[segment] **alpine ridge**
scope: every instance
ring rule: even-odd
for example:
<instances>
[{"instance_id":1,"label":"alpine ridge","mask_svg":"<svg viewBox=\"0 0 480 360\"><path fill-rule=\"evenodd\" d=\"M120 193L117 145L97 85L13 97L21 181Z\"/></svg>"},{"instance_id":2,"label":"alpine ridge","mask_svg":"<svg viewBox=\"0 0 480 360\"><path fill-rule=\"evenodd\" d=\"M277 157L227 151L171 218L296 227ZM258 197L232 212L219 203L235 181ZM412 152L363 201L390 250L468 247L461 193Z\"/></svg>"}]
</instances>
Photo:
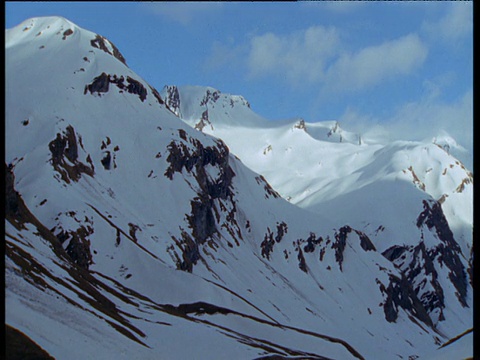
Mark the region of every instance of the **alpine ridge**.
<instances>
[{"instance_id":1,"label":"alpine ridge","mask_svg":"<svg viewBox=\"0 0 480 360\"><path fill-rule=\"evenodd\" d=\"M60 17L31 18L6 31L5 239L6 323L9 334L7 357L22 351L19 343L55 359L115 358L120 359L194 358L203 359L294 359L438 359L453 353L472 357L472 258L472 208L473 174L439 144L400 142L384 145L342 129L337 122L308 123L303 120L271 122L254 113L246 98L224 94L213 88L167 86L160 92L130 69L119 49L109 40Z\"/></svg>"}]
</instances>

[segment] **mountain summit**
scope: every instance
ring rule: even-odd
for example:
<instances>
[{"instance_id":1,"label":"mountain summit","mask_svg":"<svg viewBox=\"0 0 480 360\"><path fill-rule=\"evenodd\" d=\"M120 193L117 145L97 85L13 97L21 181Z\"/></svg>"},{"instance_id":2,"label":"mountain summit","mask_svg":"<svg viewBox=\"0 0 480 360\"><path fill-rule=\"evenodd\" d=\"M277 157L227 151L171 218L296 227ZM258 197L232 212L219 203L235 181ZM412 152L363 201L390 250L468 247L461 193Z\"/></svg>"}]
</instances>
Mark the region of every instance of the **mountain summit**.
<instances>
[{"instance_id":1,"label":"mountain summit","mask_svg":"<svg viewBox=\"0 0 480 360\"><path fill-rule=\"evenodd\" d=\"M455 350L471 357L472 345L472 240L453 223L453 212L467 206L473 178L468 172L457 192L446 192L443 200L432 193L435 174L452 180L436 189L451 189L463 166L439 147L416 144L366 145L343 132L333 123L316 125L303 122L273 124L255 114L243 97L224 94L212 88L166 86L160 93L135 73L113 43L60 17L32 18L6 31L6 138L5 266L6 296L7 353L10 357L32 349L59 359L109 358L126 359L184 358L215 359L265 359L269 358L340 359L440 358ZM306 174L319 197L296 196L294 179L281 170L298 161L298 189L305 192ZM368 195L393 199L382 211L357 201ZM405 170L402 156L410 154L417 156ZM313 159L300 144L312 145ZM227 135L238 129L238 141ZM357 161L351 161L352 151L358 151ZM339 186L326 186L328 177ZM319 168L323 182L313 176ZM361 222L379 215L369 225ZM288 186L284 187L278 182L283 176ZM214 131L222 140L205 133ZM309 197L314 207L305 206ZM238 149L244 143L245 154Z\"/></svg>"}]
</instances>

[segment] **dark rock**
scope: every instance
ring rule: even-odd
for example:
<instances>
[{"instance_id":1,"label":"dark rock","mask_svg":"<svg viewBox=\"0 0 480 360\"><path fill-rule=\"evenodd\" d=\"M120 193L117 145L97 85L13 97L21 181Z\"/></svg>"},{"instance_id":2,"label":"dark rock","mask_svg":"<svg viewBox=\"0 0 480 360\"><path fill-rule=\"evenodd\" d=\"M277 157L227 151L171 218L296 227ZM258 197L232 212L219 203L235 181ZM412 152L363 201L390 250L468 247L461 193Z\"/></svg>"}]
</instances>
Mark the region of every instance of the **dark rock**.
<instances>
[{"instance_id":1,"label":"dark rock","mask_svg":"<svg viewBox=\"0 0 480 360\"><path fill-rule=\"evenodd\" d=\"M213 200L207 197L202 199L201 198L191 201L191 214L187 216L189 224L192 229L192 234L197 243L202 244L217 231L216 224L213 212Z\"/></svg>"},{"instance_id":2,"label":"dark rock","mask_svg":"<svg viewBox=\"0 0 480 360\"><path fill-rule=\"evenodd\" d=\"M52 165L57 172L61 175L62 180L68 183L72 180L76 182L80 179L82 173L90 176L94 176L94 169L92 164L88 166L78 160L78 148L76 135L73 126L67 126L63 135L58 132L56 138L49 143L49 148L52 155L51 160ZM69 160L68 164L65 160L65 157Z\"/></svg>"},{"instance_id":3,"label":"dark rock","mask_svg":"<svg viewBox=\"0 0 480 360\"><path fill-rule=\"evenodd\" d=\"M149 86L152 93L159 103L160 104L165 104L164 100L162 98L159 93L154 87L150 86Z\"/></svg>"},{"instance_id":4,"label":"dark rock","mask_svg":"<svg viewBox=\"0 0 480 360\"><path fill-rule=\"evenodd\" d=\"M382 255L392 262L396 262L394 261L399 258L408 250L408 246L402 246L394 245L383 252Z\"/></svg>"},{"instance_id":5,"label":"dark rock","mask_svg":"<svg viewBox=\"0 0 480 360\"><path fill-rule=\"evenodd\" d=\"M144 87L142 83L128 76L127 75L127 80L128 84L127 89L128 92L133 94L137 94L142 102L146 99L147 95L147 89Z\"/></svg>"},{"instance_id":6,"label":"dark rock","mask_svg":"<svg viewBox=\"0 0 480 360\"><path fill-rule=\"evenodd\" d=\"M13 360L17 359L32 360L53 360L55 359L51 356L43 349L25 334L17 329L5 324L5 334L4 351L5 359Z\"/></svg>"},{"instance_id":7,"label":"dark rock","mask_svg":"<svg viewBox=\"0 0 480 360\"><path fill-rule=\"evenodd\" d=\"M281 197L271 186L266 180L263 176L264 175L260 175L255 177L256 182L260 185L263 185L265 192L265 198L269 198L269 196L273 196L275 198L279 198Z\"/></svg>"},{"instance_id":8,"label":"dark rock","mask_svg":"<svg viewBox=\"0 0 480 360\"><path fill-rule=\"evenodd\" d=\"M298 267L299 265L300 270L301 270L306 273L308 273L307 267L304 255L303 254L302 250L300 246L298 246L298 253L297 258L299 262Z\"/></svg>"},{"instance_id":9,"label":"dark rock","mask_svg":"<svg viewBox=\"0 0 480 360\"><path fill-rule=\"evenodd\" d=\"M142 231L140 227L137 225L132 223L128 223L129 229L129 234L131 238L132 238L135 243L138 241L136 236L136 232L139 230Z\"/></svg>"},{"instance_id":10,"label":"dark rock","mask_svg":"<svg viewBox=\"0 0 480 360\"><path fill-rule=\"evenodd\" d=\"M282 240L284 236L288 231L288 227L286 223L282 221L281 223L277 223L277 234L275 237L275 241L278 243Z\"/></svg>"},{"instance_id":11,"label":"dark rock","mask_svg":"<svg viewBox=\"0 0 480 360\"><path fill-rule=\"evenodd\" d=\"M96 92L99 93L105 93L109 91L109 83L115 84L121 91L125 90L130 93L138 95L141 101L145 101L147 94L147 90L142 83L128 76L126 80L128 85L125 84L125 78L122 76L118 77L116 74L112 75L107 74L103 71L102 74L94 78L91 84L86 85L84 90L84 94L87 94L88 90L92 94Z\"/></svg>"},{"instance_id":12,"label":"dark rock","mask_svg":"<svg viewBox=\"0 0 480 360\"><path fill-rule=\"evenodd\" d=\"M417 297L414 290L412 288L410 283L402 273L401 279L391 274L389 276L389 285L385 288L384 284L380 284L380 290L387 296L384 305L384 309L385 317L388 322L395 322L398 317L399 308L402 308L433 329L433 323L428 313L421 302Z\"/></svg>"},{"instance_id":13,"label":"dark rock","mask_svg":"<svg viewBox=\"0 0 480 360\"><path fill-rule=\"evenodd\" d=\"M208 88L204 97L200 103L200 106L204 106L208 104L207 103L211 101L215 103L220 97L220 93L219 91L215 91L211 92Z\"/></svg>"},{"instance_id":14,"label":"dark rock","mask_svg":"<svg viewBox=\"0 0 480 360\"><path fill-rule=\"evenodd\" d=\"M359 237L361 247L366 251L376 251L376 249L374 245L367 235L361 231L355 230L355 231Z\"/></svg>"},{"instance_id":15,"label":"dark rock","mask_svg":"<svg viewBox=\"0 0 480 360\"><path fill-rule=\"evenodd\" d=\"M182 231L182 241L175 240L182 253L182 259L177 261L177 269L189 272L193 272L193 267L197 262L200 258L199 248L197 243L184 231Z\"/></svg>"},{"instance_id":16,"label":"dark rock","mask_svg":"<svg viewBox=\"0 0 480 360\"><path fill-rule=\"evenodd\" d=\"M340 228L338 232L335 232L335 241L332 245L332 249L335 249L335 258L339 265L341 271L343 271L342 269L342 265L344 258L344 250L346 246L347 235L352 231L352 228L347 225Z\"/></svg>"},{"instance_id":17,"label":"dark rock","mask_svg":"<svg viewBox=\"0 0 480 360\"><path fill-rule=\"evenodd\" d=\"M305 245L304 250L306 253L310 253L315 251L316 246L320 244L323 240L323 238L321 237L317 239L315 234L312 231L306 241L307 243L307 245Z\"/></svg>"},{"instance_id":18,"label":"dark rock","mask_svg":"<svg viewBox=\"0 0 480 360\"><path fill-rule=\"evenodd\" d=\"M280 222L282 223L277 223L277 232L274 238L273 232L271 232L270 228L267 228L267 232L265 235L264 239L260 245L261 249L261 255L265 258L270 259L270 254L273 250L275 243L279 243L287 232L289 228L285 222Z\"/></svg>"},{"instance_id":19,"label":"dark rock","mask_svg":"<svg viewBox=\"0 0 480 360\"><path fill-rule=\"evenodd\" d=\"M221 200L229 200L232 209L227 213L226 220L221 226L227 230L238 245L237 236L241 239L241 233L235 218L236 207L232 198L232 179L235 174L229 164L229 150L221 141L217 141L215 146L206 147L197 139L187 137L187 133L183 130L179 130L180 141L172 141L168 147L169 154L167 158L169 165L164 175L172 180L175 173L188 172L193 175L198 185L197 197L191 201L191 213L186 216L189 226L192 230L192 238L184 236L183 243L179 243L182 247L183 260L179 262L178 268L190 272L197 259L198 247L218 232L220 218L217 206L221 205L223 212L227 211ZM218 170L218 176L212 178L204 168L208 165L215 166ZM233 232L236 227L237 233Z\"/></svg>"},{"instance_id":20,"label":"dark rock","mask_svg":"<svg viewBox=\"0 0 480 360\"><path fill-rule=\"evenodd\" d=\"M100 49L109 54L113 56L124 64L127 65L124 57L113 43L109 41L105 38L104 37L97 34L95 38L90 41L91 45L92 46L96 48ZM106 44L107 40L110 45L111 45L113 52L111 52L108 48Z\"/></svg>"},{"instance_id":21,"label":"dark rock","mask_svg":"<svg viewBox=\"0 0 480 360\"><path fill-rule=\"evenodd\" d=\"M269 230L271 229L267 228L267 232L265 235L264 239L260 245L261 249L261 255L268 260L270 259L270 254L273 250L274 244L275 246L275 241L273 238L273 233Z\"/></svg>"},{"instance_id":22,"label":"dark rock","mask_svg":"<svg viewBox=\"0 0 480 360\"><path fill-rule=\"evenodd\" d=\"M62 40L66 40L66 39L69 35L73 34L73 30L71 29L66 29L68 30L64 31L63 35Z\"/></svg>"},{"instance_id":23,"label":"dark rock","mask_svg":"<svg viewBox=\"0 0 480 360\"><path fill-rule=\"evenodd\" d=\"M167 86L166 89L167 93L166 104L169 109L177 116L181 116L180 109L180 97L178 89L176 86Z\"/></svg>"},{"instance_id":24,"label":"dark rock","mask_svg":"<svg viewBox=\"0 0 480 360\"><path fill-rule=\"evenodd\" d=\"M109 75L104 72L102 72L102 74L98 76L93 79L92 83L85 86L84 94L86 94L88 90L89 92L93 94L95 92L100 93L104 93L108 92L109 89L110 79Z\"/></svg>"},{"instance_id":25,"label":"dark rock","mask_svg":"<svg viewBox=\"0 0 480 360\"><path fill-rule=\"evenodd\" d=\"M449 268L449 278L457 290L456 295L459 301L464 307L468 306L466 301L467 291L467 277L466 270L460 258L461 250L455 239L444 214L440 203L432 200L429 202L423 199L423 205L424 209L417 219L417 227L427 226L429 230L435 229L436 234L438 238L442 243L435 247L434 252L435 255L439 254L438 260Z\"/></svg>"}]
</instances>

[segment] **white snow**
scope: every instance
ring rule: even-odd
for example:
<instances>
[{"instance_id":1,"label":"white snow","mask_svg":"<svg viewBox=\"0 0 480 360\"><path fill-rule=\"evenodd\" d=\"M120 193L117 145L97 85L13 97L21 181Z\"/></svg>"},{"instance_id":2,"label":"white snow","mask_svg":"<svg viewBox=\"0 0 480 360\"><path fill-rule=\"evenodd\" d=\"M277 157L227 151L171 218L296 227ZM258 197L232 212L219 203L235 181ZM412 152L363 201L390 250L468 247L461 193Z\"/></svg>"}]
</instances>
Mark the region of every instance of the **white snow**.
<instances>
[{"instance_id":1,"label":"white snow","mask_svg":"<svg viewBox=\"0 0 480 360\"><path fill-rule=\"evenodd\" d=\"M309 123L298 119L272 123L255 114L242 96L225 94L211 87L179 87L181 120L156 99L147 83L112 55L90 44L97 34L80 28L62 17L32 18L6 32L6 164L13 164L16 189L34 216L47 228L75 232L82 227L93 231L87 236L92 257L89 273L97 293L72 277L69 264L54 253L51 244L37 235L33 224L19 230L6 220L6 240L10 250L20 248L49 272L38 275L51 287L46 290L33 285L29 273L22 273L14 255L6 256L6 323L21 330L56 358L96 358L145 359L166 356L170 358L255 358L267 355L299 356L309 354L341 359L356 358L345 344L328 340L325 336L341 339L365 358L385 359L436 354L438 337L442 343L471 326L473 299L469 285L468 308L460 307L446 269L438 274L445 293L445 321L439 324L440 335L401 308L396 322L386 322L383 304L387 299L380 286L388 287L390 276L402 277L399 269L380 253L393 245L417 245L423 230L426 245L436 245L440 241L425 227L418 229L415 221L423 210L422 201L446 196L442 207L467 263L471 246L473 177L458 160L435 144L399 141L387 144L343 130L337 122ZM198 140L204 148L218 148L217 140L207 133L223 139L231 152L227 161L234 173L228 197L209 197L217 231L202 244L197 244L200 258L189 273L176 269L186 246L185 236L194 237L191 222L193 202L200 200L202 188L195 169L174 171L171 179L164 175L171 164L169 146L182 144L193 154ZM51 141L65 134L69 125L73 128L77 143L77 163L94 166L94 175L81 174L79 180L66 183L52 165ZM148 92L145 101L110 82L108 92L92 94L84 88L103 72L136 79ZM227 314L183 314L169 306L204 302L233 311ZM346 224L354 229L347 235L341 270L332 245L340 228ZM268 259L262 253L262 243L271 232L275 239L281 222L289 226L280 242L275 240ZM211 186L225 171L219 164L207 163L204 168ZM377 250L364 251L355 229L367 234ZM311 232L323 239L311 253L304 250ZM114 315L98 304L100 294L119 311ZM209 122L200 133L189 126L196 126L207 109ZM472 337L462 338L462 351L471 354ZM112 159L109 170L101 164L108 150ZM276 198L260 174L285 198ZM130 331L143 345L120 332L115 327ZM299 251L305 259L306 273L299 268ZM160 94L165 100L167 87Z\"/></svg>"}]
</instances>

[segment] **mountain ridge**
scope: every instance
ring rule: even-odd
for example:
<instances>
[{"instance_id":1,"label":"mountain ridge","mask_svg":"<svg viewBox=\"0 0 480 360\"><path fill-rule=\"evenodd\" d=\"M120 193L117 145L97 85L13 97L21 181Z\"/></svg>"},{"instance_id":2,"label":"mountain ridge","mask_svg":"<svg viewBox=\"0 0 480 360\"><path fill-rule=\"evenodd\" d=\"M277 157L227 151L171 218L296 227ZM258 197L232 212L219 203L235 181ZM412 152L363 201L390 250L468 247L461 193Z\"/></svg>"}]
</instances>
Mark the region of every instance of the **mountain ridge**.
<instances>
[{"instance_id":1,"label":"mountain ridge","mask_svg":"<svg viewBox=\"0 0 480 360\"><path fill-rule=\"evenodd\" d=\"M368 234L345 223L339 224L288 203L270 186L268 178L247 168L229 149L228 143L192 129L175 116L176 106L127 67L108 40L57 18L33 18L6 32L6 168L8 204L6 222L6 323L26 334L55 358L116 355L120 358L153 358L160 352L178 359L195 355L201 358L259 358L268 356L326 358L369 358L373 356L435 356L437 345L469 327L471 311L456 304L455 295L444 281L449 274L437 274L449 306L459 311L449 335L434 321L400 267L380 253ZM432 204L420 205L418 226L425 238L437 244L448 240L434 237L443 220ZM212 92L204 105L213 101L216 106L208 108L209 121L223 96ZM464 260L455 260L461 250L453 249L451 267L465 268ZM471 305L471 287L466 285L465 301ZM239 108L248 111L247 102L238 97ZM443 321L452 326L451 314L447 312ZM207 344L222 344L217 349Z\"/></svg>"}]
</instances>

